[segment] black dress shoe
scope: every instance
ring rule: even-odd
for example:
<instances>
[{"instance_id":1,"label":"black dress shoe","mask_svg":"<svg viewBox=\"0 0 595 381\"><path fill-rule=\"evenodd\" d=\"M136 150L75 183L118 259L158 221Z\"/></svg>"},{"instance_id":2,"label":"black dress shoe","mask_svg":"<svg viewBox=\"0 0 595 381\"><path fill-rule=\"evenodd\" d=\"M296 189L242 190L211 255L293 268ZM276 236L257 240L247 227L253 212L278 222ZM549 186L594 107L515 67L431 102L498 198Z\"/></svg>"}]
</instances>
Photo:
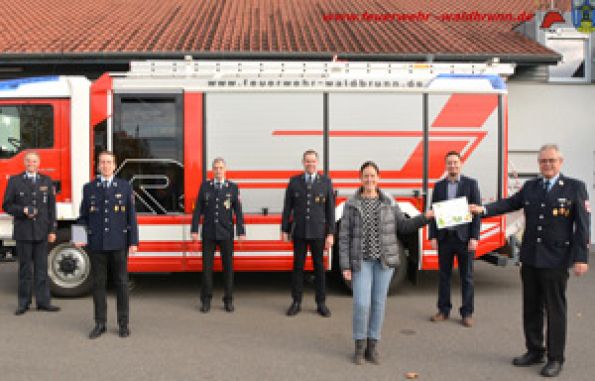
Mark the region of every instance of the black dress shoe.
<instances>
[{"instance_id":1,"label":"black dress shoe","mask_svg":"<svg viewBox=\"0 0 595 381\"><path fill-rule=\"evenodd\" d=\"M298 314L301 310L301 303L296 301L294 301L291 305L287 311L287 316L294 316Z\"/></svg>"},{"instance_id":2,"label":"black dress shoe","mask_svg":"<svg viewBox=\"0 0 595 381\"><path fill-rule=\"evenodd\" d=\"M39 311L53 312L57 312L60 311L60 307L52 305L48 305L46 306L38 306L37 309Z\"/></svg>"},{"instance_id":3,"label":"black dress shoe","mask_svg":"<svg viewBox=\"0 0 595 381\"><path fill-rule=\"evenodd\" d=\"M206 300L204 302L203 300L201 307L200 306L200 310L202 313L206 313L210 311L210 301Z\"/></svg>"},{"instance_id":4,"label":"black dress shoe","mask_svg":"<svg viewBox=\"0 0 595 381\"><path fill-rule=\"evenodd\" d=\"M512 363L516 366L527 366L544 362L544 355L541 353L532 352L528 352L523 355L518 357L514 358Z\"/></svg>"},{"instance_id":5,"label":"black dress shoe","mask_svg":"<svg viewBox=\"0 0 595 381\"><path fill-rule=\"evenodd\" d=\"M97 338L103 334L106 330L106 326L103 324L96 324L93 330L90 332L89 337L90 339L94 339Z\"/></svg>"},{"instance_id":6,"label":"black dress shoe","mask_svg":"<svg viewBox=\"0 0 595 381\"><path fill-rule=\"evenodd\" d=\"M119 331L118 333L119 337L124 338L129 337L130 335L130 330L127 325L120 325L119 327Z\"/></svg>"},{"instance_id":7,"label":"black dress shoe","mask_svg":"<svg viewBox=\"0 0 595 381\"><path fill-rule=\"evenodd\" d=\"M328 317L327 318L331 316L331 313L327 306L323 303L319 303L317 309L317 313L324 317Z\"/></svg>"},{"instance_id":8,"label":"black dress shoe","mask_svg":"<svg viewBox=\"0 0 595 381\"><path fill-rule=\"evenodd\" d=\"M226 312L234 312L235 308L234 307L233 302L229 301L230 302L224 302L224 308Z\"/></svg>"},{"instance_id":9,"label":"black dress shoe","mask_svg":"<svg viewBox=\"0 0 595 381\"><path fill-rule=\"evenodd\" d=\"M554 377L558 376L562 369L562 362L558 361L548 361L544 367L541 370L540 374L545 377Z\"/></svg>"},{"instance_id":10,"label":"black dress shoe","mask_svg":"<svg viewBox=\"0 0 595 381\"><path fill-rule=\"evenodd\" d=\"M30 308L26 307L20 307L15 311L15 315L18 316L22 315Z\"/></svg>"}]
</instances>

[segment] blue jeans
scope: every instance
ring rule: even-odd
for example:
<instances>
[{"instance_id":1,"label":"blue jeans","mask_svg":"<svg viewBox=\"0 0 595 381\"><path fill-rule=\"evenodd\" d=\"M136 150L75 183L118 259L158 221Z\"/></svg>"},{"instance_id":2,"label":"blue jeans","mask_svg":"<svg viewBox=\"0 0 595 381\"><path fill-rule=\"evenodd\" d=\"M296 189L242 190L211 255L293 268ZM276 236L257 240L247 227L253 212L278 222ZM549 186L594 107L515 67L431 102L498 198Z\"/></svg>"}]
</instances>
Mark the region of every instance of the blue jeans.
<instances>
[{"instance_id":1,"label":"blue jeans","mask_svg":"<svg viewBox=\"0 0 595 381\"><path fill-rule=\"evenodd\" d=\"M388 289L394 270L393 268L386 268L377 260L363 260L361 263L361 270L352 272L353 308L353 340L360 340L368 338L379 340L384 317L385 307Z\"/></svg>"}]
</instances>

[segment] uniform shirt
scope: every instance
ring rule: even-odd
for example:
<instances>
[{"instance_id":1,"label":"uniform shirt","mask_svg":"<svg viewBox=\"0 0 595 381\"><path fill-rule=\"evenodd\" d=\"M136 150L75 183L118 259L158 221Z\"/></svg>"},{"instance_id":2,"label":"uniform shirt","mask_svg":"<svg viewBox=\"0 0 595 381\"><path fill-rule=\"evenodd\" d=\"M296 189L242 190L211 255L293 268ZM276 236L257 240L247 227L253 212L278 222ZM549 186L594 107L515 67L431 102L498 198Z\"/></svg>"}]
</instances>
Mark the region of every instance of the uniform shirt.
<instances>
[{"instance_id":1,"label":"uniform shirt","mask_svg":"<svg viewBox=\"0 0 595 381\"><path fill-rule=\"evenodd\" d=\"M104 186L110 187L112 185L113 177L106 178L102 176L100 176L100 181L102 185L104 185L106 181L108 183Z\"/></svg>"},{"instance_id":2,"label":"uniform shirt","mask_svg":"<svg viewBox=\"0 0 595 381\"><path fill-rule=\"evenodd\" d=\"M108 179L108 186L104 186L103 177L99 177L83 186L83 198L80 208L80 216L77 223L85 225L87 229L89 250L100 251L125 250L130 246L138 246L138 228L132 188L128 182L115 177Z\"/></svg>"},{"instance_id":3,"label":"uniform shirt","mask_svg":"<svg viewBox=\"0 0 595 381\"><path fill-rule=\"evenodd\" d=\"M201 222L201 217L203 217L201 235L203 239L216 240L226 240L233 239L234 235L234 214L236 221L236 227L237 235L245 235L244 220L238 186L233 182L226 180L222 181L219 188L216 180L210 180L202 183L198 195L193 213L191 225L191 233L198 233Z\"/></svg>"},{"instance_id":4,"label":"uniform shirt","mask_svg":"<svg viewBox=\"0 0 595 381\"><path fill-rule=\"evenodd\" d=\"M542 178L543 184L544 184L547 182L545 181L549 181L547 192L549 192L552 188L556 182L557 182L560 175L559 172L558 174L550 179L548 179Z\"/></svg>"},{"instance_id":5,"label":"uniform shirt","mask_svg":"<svg viewBox=\"0 0 595 381\"><path fill-rule=\"evenodd\" d=\"M486 205L484 211L486 216L498 215L516 210L523 209L525 217L525 228L520 253L520 259L522 263L539 268L566 268L577 262L588 262L590 235L590 211L587 191L584 182L560 175L552 185L548 193L543 191L544 180L540 178L528 180L518 192L508 198Z\"/></svg>"},{"instance_id":6,"label":"uniform shirt","mask_svg":"<svg viewBox=\"0 0 595 381\"><path fill-rule=\"evenodd\" d=\"M291 178L286 189L282 217L281 231L290 234L293 238L304 239L322 239L335 232L335 201L333 188L331 180L327 176L315 174L311 184L308 184L306 175L302 173Z\"/></svg>"},{"instance_id":7,"label":"uniform shirt","mask_svg":"<svg viewBox=\"0 0 595 381\"><path fill-rule=\"evenodd\" d=\"M48 234L56 232L56 212L55 193L52 181L50 177L40 174L30 174L25 171L20 174L10 177L6 189L2 206L3 210L14 217L13 226L13 239L17 240L32 241L36 241L47 240ZM24 211L25 207L37 213L33 218L29 218ZM35 176L35 182L30 181L32 176Z\"/></svg>"}]
</instances>

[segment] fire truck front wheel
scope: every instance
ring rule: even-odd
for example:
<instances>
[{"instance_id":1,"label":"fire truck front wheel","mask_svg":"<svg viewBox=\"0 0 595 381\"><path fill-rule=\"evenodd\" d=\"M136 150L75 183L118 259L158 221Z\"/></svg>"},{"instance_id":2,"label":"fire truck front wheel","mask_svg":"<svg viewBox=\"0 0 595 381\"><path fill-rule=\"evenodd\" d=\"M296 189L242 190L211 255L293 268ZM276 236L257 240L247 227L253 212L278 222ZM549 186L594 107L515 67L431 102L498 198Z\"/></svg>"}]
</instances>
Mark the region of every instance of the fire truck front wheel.
<instances>
[{"instance_id":1,"label":"fire truck front wheel","mask_svg":"<svg viewBox=\"0 0 595 381\"><path fill-rule=\"evenodd\" d=\"M49 252L48 265L48 271L50 283L50 289L53 295L64 297L73 297L82 296L88 293L91 287L91 262L88 253L82 248L78 248L69 242L62 241L53 246Z\"/></svg>"}]
</instances>

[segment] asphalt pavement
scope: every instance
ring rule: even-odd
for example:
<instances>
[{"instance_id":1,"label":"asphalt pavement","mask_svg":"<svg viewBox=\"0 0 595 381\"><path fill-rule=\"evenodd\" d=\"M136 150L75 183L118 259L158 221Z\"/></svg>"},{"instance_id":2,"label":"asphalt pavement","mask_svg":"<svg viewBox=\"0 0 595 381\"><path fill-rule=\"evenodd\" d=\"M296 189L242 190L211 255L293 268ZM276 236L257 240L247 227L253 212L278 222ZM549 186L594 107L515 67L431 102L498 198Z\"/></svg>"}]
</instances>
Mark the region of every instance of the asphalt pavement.
<instances>
[{"instance_id":1,"label":"asphalt pavement","mask_svg":"<svg viewBox=\"0 0 595 381\"><path fill-rule=\"evenodd\" d=\"M0 263L0 380L260 380L405 380L408 372L416 373L418 380L539 380L539 366L520 368L511 366L511 358L524 352L521 318L519 267L497 267L480 261L475 263L475 327L463 328L457 315L460 299L459 281L455 280L453 286L453 311L450 320L443 323L431 323L428 318L436 311L437 272L421 272L417 285L406 284L397 294L389 297L380 348L383 364L356 366L351 363L353 344L351 337L351 299L338 282L329 281L327 301L332 313L332 318L323 318L315 313L314 292L312 285L307 286L301 313L291 319L284 314L290 303L290 273L236 273L235 312L230 314L223 310L221 273L216 275L216 286L211 313L205 314L198 312L200 274L158 274L135 276L131 299L131 336L124 340L117 336L114 294L110 294L108 302L108 332L95 341L86 338L93 326L91 297L53 300L63 310L57 313L30 311L23 316L15 317L17 281L16 263ZM594 300L595 272L592 268L584 278L571 277L568 288L568 326L567 360L559 380L595 380L595 305Z\"/></svg>"}]
</instances>

